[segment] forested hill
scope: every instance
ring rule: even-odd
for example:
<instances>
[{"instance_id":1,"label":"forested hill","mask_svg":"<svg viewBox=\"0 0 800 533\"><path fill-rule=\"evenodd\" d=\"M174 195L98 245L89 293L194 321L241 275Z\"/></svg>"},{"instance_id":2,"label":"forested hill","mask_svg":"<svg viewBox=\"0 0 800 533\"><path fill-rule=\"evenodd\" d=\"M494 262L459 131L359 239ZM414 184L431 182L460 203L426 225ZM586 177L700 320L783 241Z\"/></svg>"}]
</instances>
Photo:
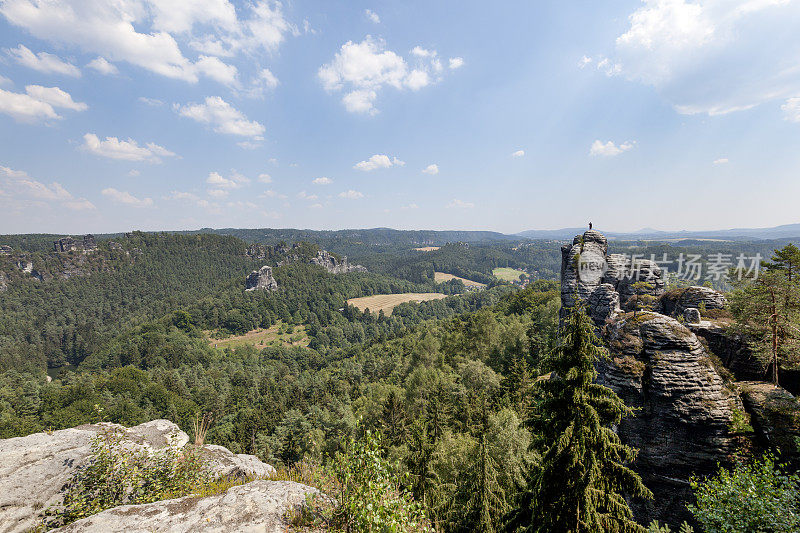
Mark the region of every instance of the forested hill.
<instances>
[{"instance_id":1,"label":"forested hill","mask_svg":"<svg viewBox=\"0 0 800 533\"><path fill-rule=\"evenodd\" d=\"M316 328L336 326L312 341L324 352L332 345L341 348L365 339L363 327L354 329L350 322L363 320L361 316L351 319L341 312L347 299L368 295L413 292L459 292L459 286L451 284L416 283L370 272L335 276L316 266L300 263L275 268L275 276L281 289L275 293L244 293L244 279L248 273L266 263L276 266L282 257L278 254L269 261L253 259L246 254L247 244L235 237L205 234L189 235L133 233L116 241L122 247L111 254L101 240L98 252L30 253L25 258L40 269L56 261L85 261L86 275L42 281L22 271L8 256L0 257L0 271L7 270L0 304L0 363L5 367L27 368L35 372L67 363L77 365L125 330L184 309L192 313L192 322L209 330L224 329L232 333L241 333L260 326L267 327L279 321ZM472 296L472 302L430 302L417 308L408 304L378 328L368 328L368 335L386 335L403 327L405 323L470 309L486 296ZM102 261L106 268L93 268ZM291 254L305 248L292 249Z\"/></svg>"}]
</instances>

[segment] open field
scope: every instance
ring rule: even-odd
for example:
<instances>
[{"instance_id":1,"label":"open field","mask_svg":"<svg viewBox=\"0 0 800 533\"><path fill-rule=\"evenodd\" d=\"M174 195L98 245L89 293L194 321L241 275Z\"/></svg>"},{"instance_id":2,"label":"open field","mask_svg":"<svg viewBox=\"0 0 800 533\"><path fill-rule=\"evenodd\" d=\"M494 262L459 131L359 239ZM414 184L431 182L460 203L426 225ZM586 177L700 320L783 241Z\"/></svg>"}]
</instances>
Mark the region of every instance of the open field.
<instances>
[{"instance_id":1,"label":"open field","mask_svg":"<svg viewBox=\"0 0 800 533\"><path fill-rule=\"evenodd\" d=\"M386 315L391 315L393 308L398 305L405 302L419 302L445 298L446 294L436 293L404 293L400 294L376 295L351 299L346 302L362 311L367 308L376 313L383 310Z\"/></svg>"},{"instance_id":2,"label":"open field","mask_svg":"<svg viewBox=\"0 0 800 533\"><path fill-rule=\"evenodd\" d=\"M309 343L309 339L306 333L304 326L294 326L293 333L289 333L283 325L279 323L267 329L256 329L241 335L231 336L221 339L216 339L211 337L213 332L209 331L205 332L208 338L209 345L218 349L233 348L250 345L260 349L270 346L299 346L306 347Z\"/></svg>"},{"instance_id":3,"label":"open field","mask_svg":"<svg viewBox=\"0 0 800 533\"><path fill-rule=\"evenodd\" d=\"M504 281L513 282L519 280L521 276L525 274L523 271L515 269L504 267L493 269L492 274L496 277Z\"/></svg>"},{"instance_id":4,"label":"open field","mask_svg":"<svg viewBox=\"0 0 800 533\"><path fill-rule=\"evenodd\" d=\"M470 287L485 287L485 284L477 282L453 275L445 273L439 272L434 272L434 278L436 283L440 283L449 281L455 279L461 280L465 286Z\"/></svg>"},{"instance_id":5,"label":"open field","mask_svg":"<svg viewBox=\"0 0 800 533\"><path fill-rule=\"evenodd\" d=\"M429 246L427 247L420 247L414 248L414 250L424 252L435 251L441 248L437 246Z\"/></svg>"}]
</instances>

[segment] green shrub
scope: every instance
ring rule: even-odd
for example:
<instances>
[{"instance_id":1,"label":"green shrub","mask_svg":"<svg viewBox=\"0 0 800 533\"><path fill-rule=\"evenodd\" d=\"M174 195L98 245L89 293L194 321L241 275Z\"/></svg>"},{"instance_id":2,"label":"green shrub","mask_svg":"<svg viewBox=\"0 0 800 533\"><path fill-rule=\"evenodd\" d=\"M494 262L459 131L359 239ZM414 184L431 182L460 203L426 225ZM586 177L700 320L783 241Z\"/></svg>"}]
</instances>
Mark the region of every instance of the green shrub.
<instances>
[{"instance_id":1,"label":"green shrub","mask_svg":"<svg viewBox=\"0 0 800 533\"><path fill-rule=\"evenodd\" d=\"M800 531L800 476L786 473L781 466L775 464L773 458L768 455L749 464L739 463L730 470L721 467L715 476L703 481L693 479L691 485L697 500L696 505L689 505L689 509L706 533L739 533L748 532L771 533L787 533Z\"/></svg>"},{"instance_id":2,"label":"green shrub","mask_svg":"<svg viewBox=\"0 0 800 533\"><path fill-rule=\"evenodd\" d=\"M339 489L334 495L338 505L333 512L333 526L349 532L390 533L430 531L422 506L415 502L412 496L402 488L403 476L399 475L399 466L385 458L381 445L380 433L367 431L361 439L350 439L345 453L339 453L332 465L332 470L338 481Z\"/></svg>"},{"instance_id":3,"label":"green shrub","mask_svg":"<svg viewBox=\"0 0 800 533\"><path fill-rule=\"evenodd\" d=\"M49 511L53 518L49 525L55 526L69 523L119 505L147 503L184 496L195 492L211 480L200 454L200 449L190 445L179 447L174 442L160 450L149 452L123 441L123 433L118 430L110 430L96 436L91 443L92 455L87 464L75 472L66 487L63 509Z\"/></svg>"}]
</instances>

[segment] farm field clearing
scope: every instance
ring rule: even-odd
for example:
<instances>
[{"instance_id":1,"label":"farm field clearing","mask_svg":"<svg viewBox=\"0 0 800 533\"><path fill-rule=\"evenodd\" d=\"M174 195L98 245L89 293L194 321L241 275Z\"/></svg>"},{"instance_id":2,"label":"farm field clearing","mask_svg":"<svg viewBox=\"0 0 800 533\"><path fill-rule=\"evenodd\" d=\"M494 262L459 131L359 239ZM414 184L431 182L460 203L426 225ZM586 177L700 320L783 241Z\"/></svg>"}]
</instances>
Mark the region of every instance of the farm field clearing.
<instances>
[{"instance_id":1,"label":"farm field clearing","mask_svg":"<svg viewBox=\"0 0 800 533\"><path fill-rule=\"evenodd\" d=\"M307 347L310 340L305 330L305 326L294 326L291 333L288 330L288 326L278 323L267 329L259 328L250 331L240 335L234 335L220 339L216 339L212 337L214 331L205 331L210 346L218 349L233 348L250 345L258 349L265 348L269 346L296 346Z\"/></svg>"},{"instance_id":2,"label":"farm field clearing","mask_svg":"<svg viewBox=\"0 0 800 533\"><path fill-rule=\"evenodd\" d=\"M440 283L449 281L455 279L461 280L465 286L472 287L485 287L485 284L460 277L454 275L441 272L434 272L434 279L436 283Z\"/></svg>"},{"instance_id":3,"label":"farm field clearing","mask_svg":"<svg viewBox=\"0 0 800 533\"><path fill-rule=\"evenodd\" d=\"M519 280L521 276L525 274L523 271L511 268L505 267L501 267L493 269L492 274L496 277L504 281L513 282Z\"/></svg>"},{"instance_id":4,"label":"farm field clearing","mask_svg":"<svg viewBox=\"0 0 800 533\"><path fill-rule=\"evenodd\" d=\"M435 251L440 249L440 247L436 246L429 246L427 247L420 247L414 248L414 250L424 252Z\"/></svg>"},{"instance_id":5,"label":"farm field clearing","mask_svg":"<svg viewBox=\"0 0 800 533\"><path fill-rule=\"evenodd\" d=\"M362 311L369 308L371 312L377 313L382 309L387 316L391 315L393 308L401 303L410 302L421 302L445 298L447 295L439 293L402 293L400 294L391 294L377 295L355 298L347 300L347 304L352 305Z\"/></svg>"}]
</instances>

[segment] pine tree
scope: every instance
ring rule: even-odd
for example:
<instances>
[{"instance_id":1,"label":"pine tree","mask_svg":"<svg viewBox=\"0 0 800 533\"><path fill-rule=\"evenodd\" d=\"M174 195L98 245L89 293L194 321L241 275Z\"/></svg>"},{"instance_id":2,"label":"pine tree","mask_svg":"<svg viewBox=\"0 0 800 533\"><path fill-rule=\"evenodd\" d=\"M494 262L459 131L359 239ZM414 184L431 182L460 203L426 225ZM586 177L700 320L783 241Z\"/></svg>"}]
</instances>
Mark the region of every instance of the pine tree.
<instances>
[{"instance_id":1,"label":"pine tree","mask_svg":"<svg viewBox=\"0 0 800 533\"><path fill-rule=\"evenodd\" d=\"M644 528L635 522L623 494L634 497L651 498L652 494L642 483L638 475L625 465L635 459L636 450L623 444L611 428L632 412L612 390L594 382L597 375L594 365L597 360L608 356L594 333L593 324L580 306L570 310L561 333L561 343L544 363L544 370L552 372L551 378L537 383L543 395L529 422L540 436L543 453L541 464L530 473L527 490L522 494L518 508L508 515L506 531L582 533L614 533L645 532Z\"/></svg>"},{"instance_id":2,"label":"pine tree","mask_svg":"<svg viewBox=\"0 0 800 533\"><path fill-rule=\"evenodd\" d=\"M470 530L479 533L494 533L497 519L504 511L506 507L504 491L498 480L498 473L496 463L489 453L486 437L489 431L489 421L485 398L484 397L481 421L478 427L478 445L472 475L467 484L468 492L471 496L465 510L467 521L470 525Z\"/></svg>"}]
</instances>

